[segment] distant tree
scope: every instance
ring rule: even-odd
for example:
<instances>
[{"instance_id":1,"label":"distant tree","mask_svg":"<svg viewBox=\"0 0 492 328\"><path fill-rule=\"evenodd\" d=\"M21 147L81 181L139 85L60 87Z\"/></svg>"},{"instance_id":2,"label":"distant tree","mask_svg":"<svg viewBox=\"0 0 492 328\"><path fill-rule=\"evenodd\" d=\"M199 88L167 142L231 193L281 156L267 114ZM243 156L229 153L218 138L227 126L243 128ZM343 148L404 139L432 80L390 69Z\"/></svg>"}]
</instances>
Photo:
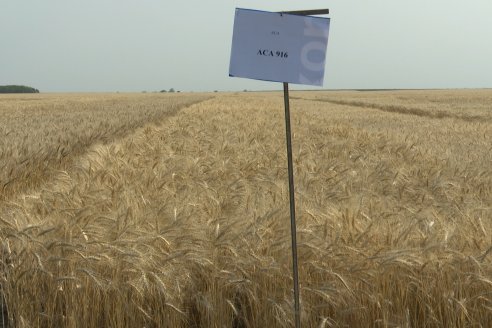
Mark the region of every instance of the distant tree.
<instances>
[{"instance_id":1,"label":"distant tree","mask_svg":"<svg viewBox=\"0 0 492 328\"><path fill-rule=\"evenodd\" d=\"M168 91L167 90L161 90L160 93L164 93Z\"/></svg>"},{"instance_id":2,"label":"distant tree","mask_svg":"<svg viewBox=\"0 0 492 328\"><path fill-rule=\"evenodd\" d=\"M175 92L174 88L170 88L169 91L170 92Z\"/></svg>"},{"instance_id":3,"label":"distant tree","mask_svg":"<svg viewBox=\"0 0 492 328\"><path fill-rule=\"evenodd\" d=\"M39 90L31 87L20 85L6 85L4 86L0 86L0 93L39 93Z\"/></svg>"}]
</instances>

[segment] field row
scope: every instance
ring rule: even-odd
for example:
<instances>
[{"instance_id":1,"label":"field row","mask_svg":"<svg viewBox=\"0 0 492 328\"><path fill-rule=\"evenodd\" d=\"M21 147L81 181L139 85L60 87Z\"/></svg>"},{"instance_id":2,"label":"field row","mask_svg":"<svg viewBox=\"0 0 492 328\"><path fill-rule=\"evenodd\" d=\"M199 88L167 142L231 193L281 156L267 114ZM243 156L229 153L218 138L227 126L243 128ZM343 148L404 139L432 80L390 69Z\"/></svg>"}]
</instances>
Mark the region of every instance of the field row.
<instances>
[{"instance_id":1,"label":"field row","mask_svg":"<svg viewBox=\"0 0 492 328\"><path fill-rule=\"evenodd\" d=\"M116 95L3 95L0 99L0 200L19 192L37 186L44 181L56 170L64 170L73 158L83 153L94 143L106 143L130 133L138 127L157 121L168 115L172 115L180 108L205 99L204 95Z\"/></svg>"},{"instance_id":2,"label":"field row","mask_svg":"<svg viewBox=\"0 0 492 328\"><path fill-rule=\"evenodd\" d=\"M386 112L390 112L420 116L432 118L450 118L461 119L467 121L492 121L492 112L489 105L492 101L492 94L491 90L484 89L484 90L416 90L394 91L355 92L330 92L302 93L297 97L336 104L378 109Z\"/></svg>"}]
</instances>

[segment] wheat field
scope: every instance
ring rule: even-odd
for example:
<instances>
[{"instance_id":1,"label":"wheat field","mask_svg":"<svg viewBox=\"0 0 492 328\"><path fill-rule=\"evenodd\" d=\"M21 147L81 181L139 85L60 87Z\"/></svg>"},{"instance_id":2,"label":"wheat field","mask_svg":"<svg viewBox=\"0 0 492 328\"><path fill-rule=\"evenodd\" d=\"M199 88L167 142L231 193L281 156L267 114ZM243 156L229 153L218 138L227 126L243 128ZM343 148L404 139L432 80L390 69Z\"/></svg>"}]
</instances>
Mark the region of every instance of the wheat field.
<instances>
[{"instance_id":1,"label":"wheat field","mask_svg":"<svg viewBox=\"0 0 492 328\"><path fill-rule=\"evenodd\" d=\"M289 214L283 100L281 92L160 95L49 95L0 97L0 158L2 195L0 205L2 324L6 327L293 327L293 312ZM492 120L492 90L435 90L431 91L316 92L292 91L291 104L298 232L302 327L492 327Z\"/></svg>"}]
</instances>

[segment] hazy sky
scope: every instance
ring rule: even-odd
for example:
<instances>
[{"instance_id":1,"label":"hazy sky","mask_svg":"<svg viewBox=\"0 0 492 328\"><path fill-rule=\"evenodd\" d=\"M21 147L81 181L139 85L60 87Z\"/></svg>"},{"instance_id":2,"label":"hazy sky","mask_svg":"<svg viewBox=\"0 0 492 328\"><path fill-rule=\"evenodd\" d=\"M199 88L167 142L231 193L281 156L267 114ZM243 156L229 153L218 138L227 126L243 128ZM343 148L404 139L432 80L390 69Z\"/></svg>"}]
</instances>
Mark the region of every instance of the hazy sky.
<instances>
[{"instance_id":1,"label":"hazy sky","mask_svg":"<svg viewBox=\"0 0 492 328\"><path fill-rule=\"evenodd\" d=\"M282 89L280 84L227 77L235 7L272 11L329 8L331 20L324 88L471 88L492 87L492 0L380 0L368 1L358 0L308 1L280 0L264 1L242 0L182 1L168 0L0 0L0 84L25 84L46 92L87 91L152 91L173 88L184 91Z\"/></svg>"}]
</instances>

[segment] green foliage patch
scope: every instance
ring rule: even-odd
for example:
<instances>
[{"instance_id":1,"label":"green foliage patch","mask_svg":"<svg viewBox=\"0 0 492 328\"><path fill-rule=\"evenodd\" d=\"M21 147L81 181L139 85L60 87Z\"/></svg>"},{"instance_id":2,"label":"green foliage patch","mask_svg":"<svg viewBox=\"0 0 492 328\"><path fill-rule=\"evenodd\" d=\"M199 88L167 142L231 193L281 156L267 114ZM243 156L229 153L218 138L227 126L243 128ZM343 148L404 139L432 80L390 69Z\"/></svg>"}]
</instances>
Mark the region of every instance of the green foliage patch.
<instances>
[{"instance_id":1,"label":"green foliage patch","mask_svg":"<svg viewBox=\"0 0 492 328\"><path fill-rule=\"evenodd\" d=\"M19 85L6 85L4 86L0 86L0 93L39 93L39 90L31 87Z\"/></svg>"}]
</instances>

